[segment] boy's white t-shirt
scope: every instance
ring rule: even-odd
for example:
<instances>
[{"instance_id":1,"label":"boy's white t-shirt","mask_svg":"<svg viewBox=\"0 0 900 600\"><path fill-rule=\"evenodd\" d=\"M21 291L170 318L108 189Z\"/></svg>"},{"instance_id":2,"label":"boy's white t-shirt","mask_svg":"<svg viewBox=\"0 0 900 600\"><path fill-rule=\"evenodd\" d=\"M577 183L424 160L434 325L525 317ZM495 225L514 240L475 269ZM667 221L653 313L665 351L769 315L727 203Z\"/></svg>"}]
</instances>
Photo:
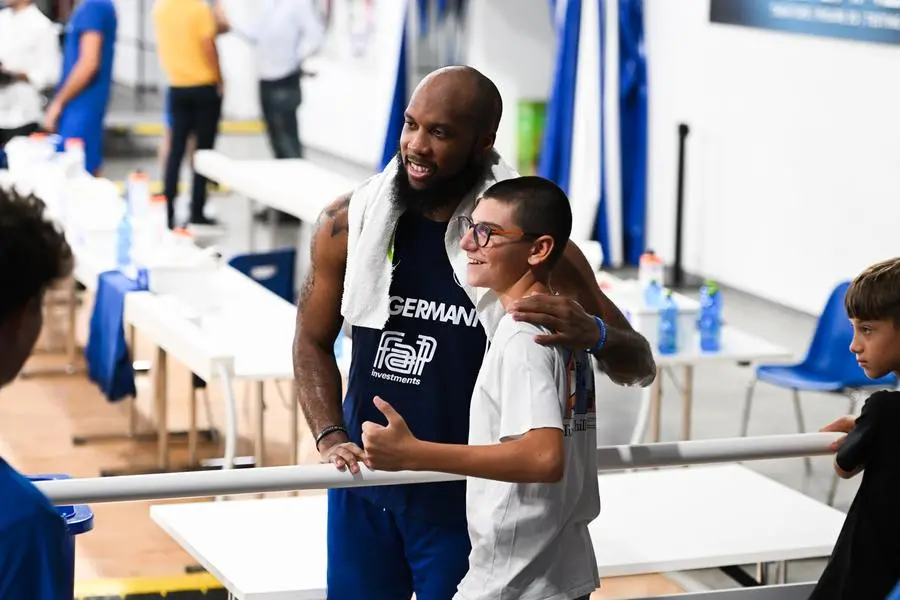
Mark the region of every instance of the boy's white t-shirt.
<instances>
[{"instance_id":1,"label":"boy's white t-shirt","mask_svg":"<svg viewBox=\"0 0 900 600\"><path fill-rule=\"evenodd\" d=\"M551 484L516 484L476 478L467 478L467 519L472 548L469 559L469 568L453 600L567 600L590 594L599 586L597 566L587 526L600 512L596 459L596 429L593 373L589 354L540 345L533 338L548 331L505 315L498 325L476 381L471 404L469 445L489 445L520 436L535 428L555 427L564 431L565 465L562 481Z\"/></svg>"}]
</instances>

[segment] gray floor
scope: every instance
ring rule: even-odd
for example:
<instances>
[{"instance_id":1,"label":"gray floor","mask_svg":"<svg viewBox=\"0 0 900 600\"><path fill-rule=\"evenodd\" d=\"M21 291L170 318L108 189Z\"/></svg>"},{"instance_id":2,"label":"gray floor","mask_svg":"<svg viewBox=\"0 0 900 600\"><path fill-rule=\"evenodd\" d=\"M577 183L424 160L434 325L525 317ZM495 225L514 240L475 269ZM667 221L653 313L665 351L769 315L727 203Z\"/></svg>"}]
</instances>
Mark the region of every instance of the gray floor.
<instances>
[{"instance_id":1,"label":"gray floor","mask_svg":"<svg viewBox=\"0 0 900 600\"><path fill-rule=\"evenodd\" d=\"M752 370L734 365L699 368L695 372L693 430L695 439L738 436L741 401ZM789 310L738 292L725 289L724 316L727 321L784 346L801 356L810 340L816 318ZM789 392L761 384L757 390L750 430L751 435L790 433L797 431ZM757 462L746 465L776 480L824 501L831 479L830 459L814 459L815 474L807 486L804 482L803 464L800 459ZM265 228L263 224L251 224L246 200L234 196L218 195L210 199L211 208L227 227L228 232L219 244L227 255L247 250L248 227ZM599 400L601 434L611 444L628 443L637 408L634 402L624 400L625 392L613 393ZM141 168L158 177L155 155L156 140L144 138L124 156L108 158L104 168L106 177L120 181L132 169ZM844 398L807 394L802 400L808 430L815 430L841 415L848 409ZM262 136L232 136L220 138L217 149L233 157L246 158L271 156ZM680 425L680 408L674 397L675 390L668 384L668 401L663 401L662 440L677 439ZM821 560L791 564L790 581L807 581L817 579L825 563ZM718 571L690 573L691 577L710 587L733 587L733 582ZM847 510L858 482L841 482L836 507ZM351 175L366 175L365 171L311 152L308 158L324 162ZM296 228L282 226L277 234L276 245L294 245L297 239ZM772 515L773 525L780 515Z\"/></svg>"}]
</instances>

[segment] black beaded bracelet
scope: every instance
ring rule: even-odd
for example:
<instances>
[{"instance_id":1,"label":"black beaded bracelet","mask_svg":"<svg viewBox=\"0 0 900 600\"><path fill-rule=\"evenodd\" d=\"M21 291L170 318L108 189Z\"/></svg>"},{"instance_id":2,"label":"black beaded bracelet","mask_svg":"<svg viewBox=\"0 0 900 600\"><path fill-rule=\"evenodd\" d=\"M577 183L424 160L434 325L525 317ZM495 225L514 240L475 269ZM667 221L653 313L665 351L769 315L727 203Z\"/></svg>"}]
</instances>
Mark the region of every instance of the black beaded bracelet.
<instances>
[{"instance_id":1,"label":"black beaded bracelet","mask_svg":"<svg viewBox=\"0 0 900 600\"><path fill-rule=\"evenodd\" d=\"M323 438L331 434L339 431L344 433L345 435L349 435L345 427L340 425L333 425L327 427L318 434L315 440L315 444L317 451L320 442Z\"/></svg>"}]
</instances>

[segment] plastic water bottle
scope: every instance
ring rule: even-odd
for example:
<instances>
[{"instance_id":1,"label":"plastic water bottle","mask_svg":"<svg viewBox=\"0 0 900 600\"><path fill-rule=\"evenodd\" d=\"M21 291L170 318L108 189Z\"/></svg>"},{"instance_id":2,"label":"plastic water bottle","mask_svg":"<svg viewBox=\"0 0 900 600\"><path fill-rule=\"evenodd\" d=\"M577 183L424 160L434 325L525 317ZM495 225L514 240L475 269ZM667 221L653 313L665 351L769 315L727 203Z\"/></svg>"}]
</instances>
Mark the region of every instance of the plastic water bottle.
<instances>
[{"instance_id":1,"label":"plastic water bottle","mask_svg":"<svg viewBox=\"0 0 900 600\"><path fill-rule=\"evenodd\" d=\"M119 223L117 230L117 239L116 262L118 270L127 274L132 262L132 242L133 232L131 218L126 209Z\"/></svg>"},{"instance_id":2,"label":"plastic water bottle","mask_svg":"<svg viewBox=\"0 0 900 600\"><path fill-rule=\"evenodd\" d=\"M722 295L716 283L707 279L700 291L700 313L698 323L700 338L700 347L703 352L718 352L721 347L721 329Z\"/></svg>"},{"instance_id":3,"label":"plastic water bottle","mask_svg":"<svg viewBox=\"0 0 900 600\"><path fill-rule=\"evenodd\" d=\"M126 184L126 194L131 211L132 216L138 221L142 221L146 220L149 214L151 201L150 197L149 178L145 172L138 170L129 174Z\"/></svg>"},{"instance_id":4,"label":"plastic water bottle","mask_svg":"<svg viewBox=\"0 0 900 600\"><path fill-rule=\"evenodd\" d=\"M638 277L639 285L645 288L655 281L659 283L663 281L665 276L665 266L661 258L651 249L647 249L641 256L639 260Z\"/></svg>"},{"instance_id":5,"label":"plastic water bottle","mask_svg":"<svg viewBox=\"0 0 900 600\"><path fill-rule=\"evenodd\" d=\"M644 298L646 306L652 308L657 308L661 306L663 295L663 289L658 280L651 280L644 290Z\"/></svg>"},{"instance_id":6,"label":"plastic water bottle","mask_svg":"<svg viewBox=\"0 0 900 600\"><path fill-rule=\"evenodd\" d=\"M86 173L84 144L83 140L76 138L68 138L64 144L64 152L61 158L63 162L66 175L69 178L79 177Z\"/></svg>"},{"instance_id":7,"label":"plastic water bottle","mask_svg":"<svg viewBox=\"0 0 900 600\"><path fill-rule=\"evenodd\" d=\"M666 290L659 313L659 331L658 348L660 353L666 355L675 354L678 350L678 308L670 290Z\"/></svg>"}]
</instances>

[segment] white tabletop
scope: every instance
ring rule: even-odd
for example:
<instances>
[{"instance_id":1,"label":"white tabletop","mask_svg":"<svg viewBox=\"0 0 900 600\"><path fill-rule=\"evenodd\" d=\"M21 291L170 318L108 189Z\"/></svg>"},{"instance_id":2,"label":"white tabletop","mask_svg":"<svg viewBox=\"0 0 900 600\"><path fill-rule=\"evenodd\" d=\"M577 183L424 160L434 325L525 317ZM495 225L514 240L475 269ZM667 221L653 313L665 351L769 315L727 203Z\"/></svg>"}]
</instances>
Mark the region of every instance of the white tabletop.
<instances>
[{"instance_id":1,"label":"white tabletop","mask_svg":"<svg viewBox=\"0 0 900 600\"><path fill-rule=\"evenodd\" d=\"M257 160L236 160L212 150L196 152L194 159L194 168L200 173L251 199L296 217L305 222L315 222L324 208L340 196L350 192L362 182L339 174L305 159Z\"/></svg>"},{"instance_id":2,"label":"white tabletop","mask_svg":"<svg viewBox=\"0 0 900 600\"><path fill-rule=\"evenodd\" d=\"M664 367L685 366L691 366L715 361L740 362L780 361L791 359L795 356L788 349L768 341L760 337L726 324L721 327L721 348L715 352L704 352L699 349L699 334L695 335L696 341L688 347L670 355L661 354L654 348L654 357L658 366Z\"/></svg>"},{"instance_id":3,"label":"white tabletop","mask_svg":"<svg viewBox=\"0 0 900 600\"><path fill-rule=\"evenodd\" d=\"M606 474L599 477L602 513L590 527L601 577L707 568L736 564L802 559L829 555L844 520L844 514L741 466L725 465ZM160 505L151 506L151 518L240 600L325 599L327 502L324 494L294 498Z\"/></svg>"}]
</instances>

